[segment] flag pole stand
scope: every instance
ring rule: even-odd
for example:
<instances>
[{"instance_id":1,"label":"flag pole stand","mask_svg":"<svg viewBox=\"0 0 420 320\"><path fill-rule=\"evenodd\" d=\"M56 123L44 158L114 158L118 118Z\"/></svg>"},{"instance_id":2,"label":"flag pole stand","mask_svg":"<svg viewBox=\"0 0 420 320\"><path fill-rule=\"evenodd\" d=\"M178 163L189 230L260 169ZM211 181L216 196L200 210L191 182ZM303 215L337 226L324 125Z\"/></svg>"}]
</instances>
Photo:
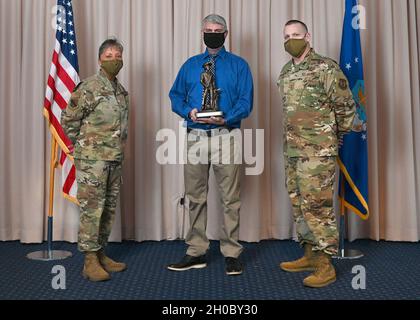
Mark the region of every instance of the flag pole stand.
<instances>
[{"instance_id":1,"label":"flag pole stand","mask_svg":"<svg viewBox=\"0 0 420 320\"><path fill-rule=\"evenodd\" d=\"M53 135L51 135L51 148L50 171L49 198L48 226L47 241L47 250L40 251L36 251L28 254L27 258L34 260L47 261L62 260L72 256L72 253L68 251L58 250L53 250L53 239L52 241L53 233L53 207L54 189L55 169L57 166L57 142Z\"/></svg>"},{"instance_id":2,"label":"flag pole stand","mask_svg":"<svg viewBox=\"0 0 420 320\"><path fill-rule=\"evenodd\" d=\"M340 218L339 241L339 248L338 253L335 257L334 255L333 258L338 259L348 259L346 260L357 259L361 258L365 255L360 251L358 250L345 248L344 240L345 236L346 227L345 218L346 209L344 205L344 180L342 176L341 179L341 187L340 210L341 213Z\"/></svg>"}]
</instances>

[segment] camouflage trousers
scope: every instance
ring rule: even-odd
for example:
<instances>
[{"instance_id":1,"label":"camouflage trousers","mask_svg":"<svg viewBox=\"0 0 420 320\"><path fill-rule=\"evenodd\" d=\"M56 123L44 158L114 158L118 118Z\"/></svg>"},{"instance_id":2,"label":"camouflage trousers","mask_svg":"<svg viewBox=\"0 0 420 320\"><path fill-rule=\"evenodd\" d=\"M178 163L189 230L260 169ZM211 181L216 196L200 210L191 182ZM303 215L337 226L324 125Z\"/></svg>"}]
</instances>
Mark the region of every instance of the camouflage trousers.
<instances>
[{"instance_id":1,"label":"camouflage trousers","mask_svg":"<svg viewBox=\"0 0 420 320\"><path fill-rule=\"evenodd\" d=\"M286 186L291 200L298 239L301 245L305 243L312 244L315 251L322 251L333 256L338 253L338 234L333 204L336 157L315 157L311 158L285 157L286 171Z\"/></svg>"},{"instance_id":2,"label":"camouflage trousers","mask_svg":"<svg viewBox=\"0 0 420 320\"><path fill-rule=\"evenodd\" d=\"M80 221L78 239L78 249L83 252L90 251L97 251L106 246L113 224L121 182L122 168L121 162L80 160L75 159L77 186L78 186L77 197L80 204Z\"/></svg>"}]
</instances>

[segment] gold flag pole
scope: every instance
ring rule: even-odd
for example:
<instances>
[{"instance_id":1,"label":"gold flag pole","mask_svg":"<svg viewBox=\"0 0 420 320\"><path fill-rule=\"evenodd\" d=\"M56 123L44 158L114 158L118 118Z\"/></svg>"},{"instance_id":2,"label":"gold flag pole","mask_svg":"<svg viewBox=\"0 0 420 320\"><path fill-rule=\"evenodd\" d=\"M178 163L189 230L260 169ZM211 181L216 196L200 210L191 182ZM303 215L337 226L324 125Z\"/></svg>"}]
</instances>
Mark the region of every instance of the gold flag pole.
<instances>
[{"instance_id":1,"label":"gold flag pole","mask_svg":"<svg viewBox=\"0 0 420 320\"><path fill-rule=\"evenodd\" d=\"M345 190L344 175L340 172L340 184L341 188L340 189L340 217L339 240L339 250L338 255L334 258L343 259L357 259L363 257L363 253L358 250L346 249L344 244L346 227L345 221L347 209L345 206Z\"/></svg>"},{"instance_id":2,"label":"gold flag pole","mask_svg":"<svg viewBox=\"0 0 420 320\"><path fill-rule=\"evenodd\" d=\"M61 260L66 258L72 256L72 253L68 251L57 250L53 250L53 212L54 198L55 176L55 170L58 166L57 159L57 153L58 145L55 138L52 133L51 136L50 165L49 178L49 196L48 219L47 238L47 242L48 246L46 251L39 251L33 252L27 255L28 258L34 260L50 261L55 260Z\"/></svg>"},{"instance_id":3,"label":"gold flag pole","mask_svg":"<svg viewBox=\"0 0 420 320\"><path fill-rule=\"evenodd\" d=\"M53 217L53 202L54 194L55 174L55 170L57 166L57 142L53 135L51 135L51 149L50 154L51 152L50 161L50 170L49 191L49 204L48 217Z\"/></svg>"},{"instance_id":4,"label":"gold flag pole","mask_svg":"<svg viewBox=\"0 0 420 320\"><path fill-rule=\"evenodd\" d=\"M340 257L344 257L345 255L344 242L345 224L345 216L346 210L344 202L344 198L345 192L344 187L345 189L344 181L344 177L340 170L341 193L340 194L340 230L339 239L340 239L339 243Z\"/></svg>"},{"instance_id":5,"label":"gold flag pole","mask_svg":"<svg viewBox=\"0 0 420 320\"><path fill-rule=\"evenodd\" d=\"M49 178L50 176L49 185L49 198L48 221L48 234L47 238L48 242L48 252L51 253L52 251L52 229L54 196L55 176L55 170L57 166L57 142L53 135L51 135L50 167L50 171Z\"/></svg>"}]
</instances>

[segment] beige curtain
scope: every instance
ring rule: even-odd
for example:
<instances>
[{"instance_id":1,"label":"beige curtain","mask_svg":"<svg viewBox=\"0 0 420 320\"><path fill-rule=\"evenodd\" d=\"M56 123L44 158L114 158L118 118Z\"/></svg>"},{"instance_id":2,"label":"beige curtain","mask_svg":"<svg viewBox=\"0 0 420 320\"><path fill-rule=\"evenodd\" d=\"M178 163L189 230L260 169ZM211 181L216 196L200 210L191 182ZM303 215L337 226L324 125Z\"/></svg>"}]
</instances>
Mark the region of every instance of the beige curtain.
<instances>
[{"instance_id":1,"label":"beige curtain","mask_svg":"<svg viewBox=\"0 0 420 320\"><path fill-rule=\"evenodd\" d=\"M124 181L118 215L111 238L116 241L123 239L148 240L176 239L184 236L188 226L187 212L179 203L184 191L181 165L159 165L155 157L157 147L156 134L161 127L178 130L179 118L171 112L168 92L181 65L187 58L204 50L200 35L200 24L203 17L213 11L222 15L228 20L229 34L227 49L245 58L250 64L254 76L255 94L254 112L243 124L243 128L264 130L265 170L260 176L243 176L240 239L247 241L258 241L262 239L288 239L295 235L288 196L284 187L284 172L282 154L282 108L275 83L280 70L288 58L283 49L282 31L285 21L294 18L305 20L312 34L312 46L320 53L339 61L344 0L118 0L73 0L81 79L97 72L97 48L107 36L117 36L125 46L124 59L126 64L119 78L130 93L131 105L129 141L124 168ZM351 213L348 219L349 237L409 241L418 241L420 237L420 112L419 50L420 0L360 0L366 11L366 29L361 31L368 99L370 204L371 218L363 222ZM56 34L52 27L54 0L0 0L0 240L19 240L23 242L40 242L45 238L48 197L50 137L42 111L45 88ZM61 197L59 187L61 177L57 169L54 203L54 240L77 241L78 208ZM208 234L211 239L218 239L222 213L215 184L210 181Z\"/></svg>"}]
</instances>

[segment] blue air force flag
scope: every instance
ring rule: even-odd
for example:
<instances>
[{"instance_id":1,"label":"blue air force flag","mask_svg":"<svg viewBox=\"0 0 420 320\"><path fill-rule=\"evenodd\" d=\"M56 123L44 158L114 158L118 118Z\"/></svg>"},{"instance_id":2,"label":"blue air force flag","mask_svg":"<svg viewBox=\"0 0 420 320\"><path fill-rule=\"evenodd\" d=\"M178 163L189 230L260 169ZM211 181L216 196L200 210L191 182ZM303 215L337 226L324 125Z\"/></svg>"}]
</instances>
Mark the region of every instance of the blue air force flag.
<instances>
[{"instance_id":1,"label":"blue air force flag","mask_svg":"<svg viewBox=\"0 0 420 320\"><path fill-rule=\"evenodd\" d=\"M368 166L367 143L367 130L366 99L363 72L363 68L359 29L357 23L357 0L346 0L345 16L343 26L342 42L340 60L340 66L347 77L357 106L357 110L352 131L344 136L343 142L339 151L339 164L341 173L340 178L340 198L344 202L344 206L360 216L363 219L367 219L369 215L368 200Z\"/></svg>"}]
</instances>

